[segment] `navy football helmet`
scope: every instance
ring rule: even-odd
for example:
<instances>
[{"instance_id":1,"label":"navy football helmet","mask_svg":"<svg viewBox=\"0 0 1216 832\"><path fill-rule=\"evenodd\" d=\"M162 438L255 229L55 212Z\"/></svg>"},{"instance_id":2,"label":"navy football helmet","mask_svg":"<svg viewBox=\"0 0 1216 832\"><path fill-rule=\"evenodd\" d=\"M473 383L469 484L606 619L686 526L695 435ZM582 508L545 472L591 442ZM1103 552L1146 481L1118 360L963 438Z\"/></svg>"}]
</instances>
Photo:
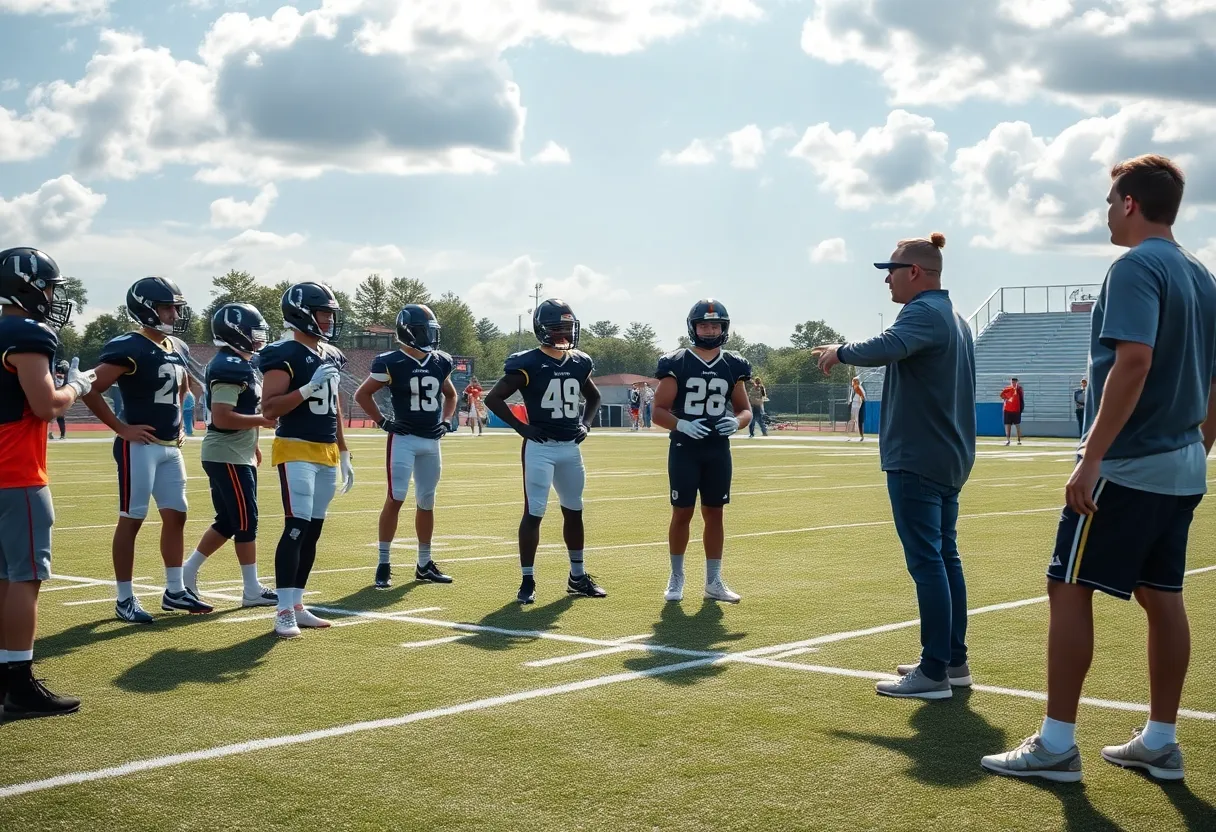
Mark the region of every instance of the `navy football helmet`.
<instances>
[{"instance_id":1,"label":"navy football helmet","mask_svg":"<svg viewBox=\"0 0 1216 832\"><path fill-rule=\"evenodd\" d=\"M533 313L533 324L535 336L542 345L557 349L566 350L576 349L579 339L580 323L569 304L557 298L542 301Z\"/></svg>"},{"instance_id":2,"label":"navy football helmet","mask_svg":"<svg viewBox=\"0 0 1216 832\"><path fill-rule=\"evenodd\" d=\"M728 341L729 337L730 319L729 314L725 306L715 299L710 298L698 301L689 312L687 319L687 329L688 337L695 346L704 349L712 349L720 347ZM712 338L704 338L697 335L696 326L700 322L708 322L720 323L722 328L719 336Z\"/></svg>"},{"instance_id":3,"label":"navy football helmet","mask_svg":"<svg viewBox=\"0 0 1216 832\"><path fill-rule=\"evenodd\" d=\"M176 282L163 277L152 276L137 280L127 292L126 305L128 312L134 320L143 326L167 334L184 334L188 328L193 314ZM172 324L163 324L158 309L162 306L174 306L178 312L178 320Z\"/></svg>"},{"instance_id":4,"label":"navy football helmet","mask_svg":"<svg viewBox=\"0 0 1216 832\"><path fill-rule=\"evenodd\" d=\"M441 327L434 313L426 304L408 304L401 309L396 321L397 340L403 345L427 352L433 351L439 347L441 338Z\"/></svg>"},{"instance_id":5,"label":"navy football helmet","mask_svg":"<svg viewBox=\"0 0 1216 832\"><path fill-rule=\"evenodd\" d=\"M306 333L326 341L336 341L340 336L344 320L343 312L332 289L320 282L303 282L291 286L284 294L281 301L281 308L285 326L290 329ZM323 309L329 310L333 315L333 323L324 331L317 322L314 312Z\"/></svg>"},{"instance_id":6,"label":"navy football helmet","mask_svg":"<svg viewBox=\"0 0 1216 832\"><path fill-rule=\"evenodd\" d=\"M60 273L58 266L50 256L35 248L21 247L0 251L0 304L16 306L24 310L31 319L48 324L56 330L69 322L73 306L66 296L66 279ZM48 300L45 289L53 287L52 297Z\"/></svg>"},{"instance_id":7,"label":"navy football helmet","mask_svg":"<svg viewBox=\"0 0 1216 832\"><path fill-rule=\"evenodd\" d=\"M269 339L268 324L260 312L250 304L233 302L222 305L215 312L211 321L213 343L217 346L227 346L241 353L251 354L259 351Z\"/></svg>"}]
</instances>

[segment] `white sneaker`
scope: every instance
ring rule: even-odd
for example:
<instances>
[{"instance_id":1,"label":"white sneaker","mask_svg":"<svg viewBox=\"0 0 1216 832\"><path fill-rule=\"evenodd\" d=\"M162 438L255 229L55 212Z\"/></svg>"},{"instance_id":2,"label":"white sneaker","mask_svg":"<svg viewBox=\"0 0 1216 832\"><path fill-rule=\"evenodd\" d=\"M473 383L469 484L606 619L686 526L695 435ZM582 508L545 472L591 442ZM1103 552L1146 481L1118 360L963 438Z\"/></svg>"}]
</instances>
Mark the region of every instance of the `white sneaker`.
<instances>
[{"instance_id":1,"label":"white sneaker","mask_svg":"<svg viewBox=\"0 0 1216 832\"><path fill-rule=\"evenodd\" d=\"M247 608L251 607L276 606L278 601L277 593L267 587L259 585L259 593L255 596L246 595L242 590L242 607Z\"/></svg>"},{"instance_id":2,"label":"white sneaker","mask_svg":"<svg viewBox=\"0 0 1216 832\"><path fill-rule=\"evenodd\" d=\"M284 638L292 638L301 636L301 632L297 622L294 610L281 610L277 612L275 619L274 634L279 637Z\"/></svg>"},{"instance_id":3,"label":"white sneaker","mask_svg":"<svg viewBox=\"0 0 1216 832\"><path fill-rule=\"evenodd\" d=\"M296 605L294 609L294 617L299 627L306 628L327 628L331 626L331 622L318 617L301 605Z\"/></svg>"},{"instance_id":4,"label":"white sneaker","mask_svg":"<svg viewBox=\"0 0 1216 832\"><path fill-rule=\"evenodd\" d=\"M664 595L665 600L669 602L677 602L682 601L685 580L685 576L681 574L672 573Z\"/></svg>"},{"instance_id":5,"label":"white sneaker","mask_svg":"<svg viewBox=\"0 0 1216 832\"><path fill-rule=\"evenodd\" d=\"M741 596L734 592L725 584L723 580L719 577L712 582L707 584L705 588L704 597L707 599L731 603L737 603L741 600Z\"/></svg>"}]
</instances>

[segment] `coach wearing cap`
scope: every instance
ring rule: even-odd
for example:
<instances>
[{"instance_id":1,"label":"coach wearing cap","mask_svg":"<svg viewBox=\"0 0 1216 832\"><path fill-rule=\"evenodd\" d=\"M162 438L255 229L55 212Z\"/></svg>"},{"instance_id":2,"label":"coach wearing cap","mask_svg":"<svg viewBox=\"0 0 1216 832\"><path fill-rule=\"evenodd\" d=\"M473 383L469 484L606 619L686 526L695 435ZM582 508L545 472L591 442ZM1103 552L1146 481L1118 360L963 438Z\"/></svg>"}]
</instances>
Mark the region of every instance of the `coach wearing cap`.
<instances>
[{"instance_id":1,"label":"coach wearing cap","mask_svg":"<svg viewBox=\"0 0 1216 832\"><path fill-rule=\"evenodd\" d=\"M974 464L976 428L974 339L967 322L955 312L947 291L941 288L943 234L935 233L926 238L901 240L888 262L874 264L886 272L892 300L903 307L891 327L876 337L861 343L815 347L819 365L826 373L837 364L887 367L881 403L880 452L882 470L886 472L894 521L916 589L921 621L922 653L918 665L899 665L899 681L878 683L877 692L887 696L933 699L950 698L952 686L971 685L965 641L967 621L966 589L957 543L958 496Z\"/></svg>"}]
</instances>

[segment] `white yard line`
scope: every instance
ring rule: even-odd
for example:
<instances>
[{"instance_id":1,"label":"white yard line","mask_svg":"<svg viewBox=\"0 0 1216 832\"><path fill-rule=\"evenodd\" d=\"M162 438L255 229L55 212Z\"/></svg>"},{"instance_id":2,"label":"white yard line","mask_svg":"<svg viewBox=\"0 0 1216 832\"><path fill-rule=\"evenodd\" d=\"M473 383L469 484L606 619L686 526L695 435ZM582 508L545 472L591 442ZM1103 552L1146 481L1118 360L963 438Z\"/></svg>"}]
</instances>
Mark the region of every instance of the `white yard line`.
<instances>
[{"instance_id":1,"label":"white yard line","mask_svg":"<svg viewBox=\"0 0 1216 832\"><path fill-rule=\"evenodd\" d=\"M469 637L468 633L462 635L448 636L427 640L403 643L398 646L404 648L424 648L434 646L438 646L455 642Z\"/></svg>"}]
</instances>

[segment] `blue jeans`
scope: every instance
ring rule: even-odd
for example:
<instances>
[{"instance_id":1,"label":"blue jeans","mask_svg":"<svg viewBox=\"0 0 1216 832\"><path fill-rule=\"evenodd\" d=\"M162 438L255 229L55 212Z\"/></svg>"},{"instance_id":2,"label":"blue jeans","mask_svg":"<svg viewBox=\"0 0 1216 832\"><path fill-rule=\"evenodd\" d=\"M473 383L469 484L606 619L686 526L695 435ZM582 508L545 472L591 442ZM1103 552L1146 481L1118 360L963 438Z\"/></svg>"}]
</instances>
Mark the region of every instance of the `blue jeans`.
<instances>
[{"instance_id":1,"label":"blue jeans","mask_svg":"<svg viewBox=\"0 0 1216 832\"><path fill-rule=\"evenodd\" d=\"M762 405L752 406L752 419L749 425L749 436L754 436L756 427L759 426L762 432L763 436L767 436L767 427L765 423L765 413Z\"/></svg>"},{"instance_id":2,"label":"blue jeans","mask_svg":"<svg viewBox=\"0 0 1216 832\"><path fill-rule=\"evenodd\" d=\"M921 622L921 669L930 679L940 680L946 677L947 666L959 666L968 660L965 639L967 624L967 602L965 581L957 546L958 490L907 471L887 471L887 482L895 526L904 549L907 568L916 585Z\"/></svg>"}]
</instances>

